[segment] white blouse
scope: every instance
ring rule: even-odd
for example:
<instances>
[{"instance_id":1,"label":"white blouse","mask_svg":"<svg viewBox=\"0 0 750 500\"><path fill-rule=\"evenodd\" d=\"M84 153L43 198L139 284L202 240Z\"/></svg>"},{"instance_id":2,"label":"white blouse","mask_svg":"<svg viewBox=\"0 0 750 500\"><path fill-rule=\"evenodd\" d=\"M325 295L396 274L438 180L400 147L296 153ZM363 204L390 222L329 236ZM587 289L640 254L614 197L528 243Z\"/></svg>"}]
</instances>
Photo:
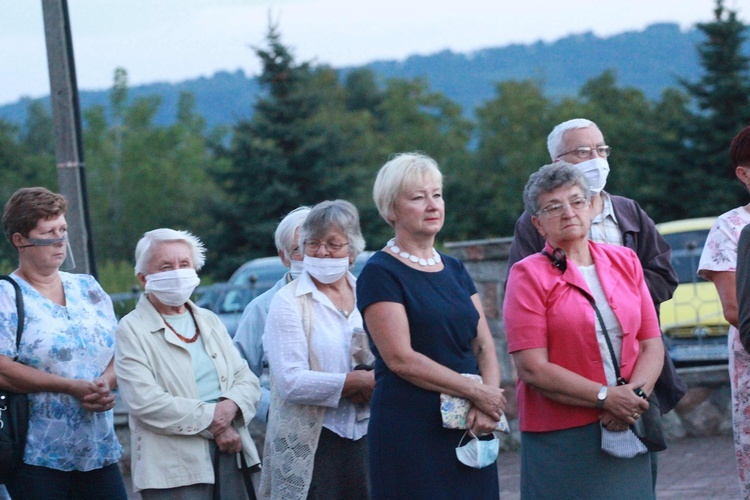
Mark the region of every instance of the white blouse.
<instances>
[{"instance_id":1,"label":"white blouse","mask_svg":"<svg viewBox=\"0 0 750 500\"><path fill-rule=\"evenodd\" d=\"M596 271L595 265L588 266L577 266L583 276L592 294L596 304L600 312L615 354L619 366L622 347L622 329L619 322L607 300ZM590 313L593 318L596 328L597 339L601 354L608 385L612 386L617 385L616 378L616 374L609 349L600 323L592 306Z\"/></svg>"},{"instance_id":2,"label":"white blouse","mask_svg":"<svg viewBox=\"0 0 750 500\"><path fill-rule=\"evenodd\" d=\"M273 382L282 398L293 403L328 407L322 425L342 437L357 440L367 433L368 418L358 417L357 406L341 395L347 373L352 370L351 343L353 332L363 328L362 316L355 306L347 318L338 310L327 296L317 289L309 274L305 271L299 276L296 296L312 292L312 350L317 357L322 371L311 371L309 364L309 349L298 300L288 285L282 288L272 300L263 336L263 345L267 355ZM347 278L356 297L356 278L349 272Z\"/></svg>"}]
</instances>

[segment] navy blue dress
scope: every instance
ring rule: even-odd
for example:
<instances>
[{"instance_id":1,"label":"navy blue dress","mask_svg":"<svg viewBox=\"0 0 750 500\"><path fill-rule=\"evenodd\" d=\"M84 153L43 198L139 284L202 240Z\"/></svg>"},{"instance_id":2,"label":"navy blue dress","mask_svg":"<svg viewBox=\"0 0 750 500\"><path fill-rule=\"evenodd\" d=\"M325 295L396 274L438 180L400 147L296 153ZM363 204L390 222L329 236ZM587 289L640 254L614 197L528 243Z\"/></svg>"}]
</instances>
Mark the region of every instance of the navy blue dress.
<instances>
[{"instance_id":1,"label":"navy blue dress","mask_svg":"<svg viewBox=\"0 0 750 500\"><path fill-rule=\"evenodd\" d=\"M500 496L496 464L480 469L471 468L458 461L455 452L464 431L442 428L439 393L420 388L395 375L385 364L376 348L373 344L376 383L371 402L371 413L367 437L370 456L370 473L372 497L376 499L408 498L415 499L496 499ZM445 268L438 272L424 272L411 268L394 256L381 251L369 258L357 281L357 303L363 315L370 304L383 301L403 304L408 318L412 349L459 373L478 373L478 364L470 343L476 337L479 315L470 297L477 291L461 261L442 255Z\"/></svg>"}]
</instances>

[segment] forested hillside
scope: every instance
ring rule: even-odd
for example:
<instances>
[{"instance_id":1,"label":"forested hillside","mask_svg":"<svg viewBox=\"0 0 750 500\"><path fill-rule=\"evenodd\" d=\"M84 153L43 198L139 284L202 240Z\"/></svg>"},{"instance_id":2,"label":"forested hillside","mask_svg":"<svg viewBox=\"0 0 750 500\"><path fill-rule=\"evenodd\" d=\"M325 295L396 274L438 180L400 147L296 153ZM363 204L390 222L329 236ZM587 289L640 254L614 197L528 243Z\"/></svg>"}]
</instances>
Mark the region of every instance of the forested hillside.
<instances>
[{"instance_id":1,"label":"forested hillside","mask_svg":"<svg viewBox=\"0 0 750 500\"><path fill-rule=\"evenodd\" d=\"M545 95L552 97L571 96L589 79L611 68L621 85L637 87L650 99L657 99L665 88L677 85L677 76L693 80L698 79L700 68L695 48L702 38L698 29L681 32L677 24L655 24L640 32L628 32L606 38L599 38L590 33L569 36L552 43L539 43L485 49L466 54L447 51L425 56L413 56L403 61L376 61L364 66L374 71L382 86L387 78L424 78L433 90L440 92L459 105L467 116L471 116L476 108L493 96L496 84L502 81L532 79L540 83ZM254 101L259 89L257 79L240 71L216 73L213 77L190 80L175 85L158 83L131 87L130 98L158 95L162 105L153 119L156 125L174 124L179 94L188 91L195 96L197 113L204 118L209 129L221 123L230 125L251 115ZM0 117L19 124L25 123L29 99L0 107ZM107 91L94 92L81 89L82 108L107 104ZM361 68L341 68L340 73L342 80L350 72ZM744 43L744 54L750 54L750 44ZM248 59L254 55L248 49Z\"/></svg>"}]
</instances>

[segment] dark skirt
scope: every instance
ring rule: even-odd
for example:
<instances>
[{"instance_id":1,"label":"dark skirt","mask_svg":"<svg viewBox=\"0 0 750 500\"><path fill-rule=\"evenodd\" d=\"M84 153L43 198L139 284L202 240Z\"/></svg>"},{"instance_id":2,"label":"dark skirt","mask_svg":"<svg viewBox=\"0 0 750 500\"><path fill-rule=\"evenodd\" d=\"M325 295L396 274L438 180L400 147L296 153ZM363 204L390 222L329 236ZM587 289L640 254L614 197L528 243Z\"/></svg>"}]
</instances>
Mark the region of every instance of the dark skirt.
<instances>
[{"instance_id":1,"label":"dark skirt","mask_svg":"<svg viewBox=\"0 0 750 500\"><path fill-rule=\"evenodd\" d=\"M629 459L616 458L601 451L601 430L598 422L581 427L549 432L521 432L521 499L555 498L566 499L654 499L650 458L648 453Z\"/></svg>"},{"instance_id":2,"label":"dark skirt","mask_svg":"<svg viewBox=\"0 0 750 500\"><path fill-rule=\"evenodd\" d=\"M315 455L313 473L310 487L307 498L313 500L365 500L369 498L369 471L367 438L363 437L358 440L353 440L342 437L324 427L321 431Z\"/></svg>"}]
</instances>

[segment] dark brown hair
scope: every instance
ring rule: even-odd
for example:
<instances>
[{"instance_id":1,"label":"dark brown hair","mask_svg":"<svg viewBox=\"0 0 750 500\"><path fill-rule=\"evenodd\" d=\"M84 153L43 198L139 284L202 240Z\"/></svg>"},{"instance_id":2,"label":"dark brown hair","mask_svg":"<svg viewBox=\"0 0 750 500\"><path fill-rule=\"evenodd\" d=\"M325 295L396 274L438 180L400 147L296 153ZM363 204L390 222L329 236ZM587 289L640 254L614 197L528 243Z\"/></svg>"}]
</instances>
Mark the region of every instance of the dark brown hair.
<instances>
[{"instance_id":1,"label":"dark brown hair","mask_svg":"<svg viewBox=\"0 0 750 500\"><path fill-rule=\"evenodd\" d=\"M67 201L62 195L54 193L43 187L30 187L17 190L11 197L5 205L2 217L3 228L7 239L14 247L12 239L13 234L19 233L25 237L35 228L40 220L46 220L55 218L66 213L67 209Z\"/></svg>"},{"instance_id":2,"label":"dark brown hair","mask_svg":"<svg viewBox=\"0 0 750 500\"><path fill-rule=\"evenodd\" d=\"M750 126L747 126L736 135L733 139L730 146L730 157L733 169L739 166L750 167Z\"/></svg>"}]
</instances>

